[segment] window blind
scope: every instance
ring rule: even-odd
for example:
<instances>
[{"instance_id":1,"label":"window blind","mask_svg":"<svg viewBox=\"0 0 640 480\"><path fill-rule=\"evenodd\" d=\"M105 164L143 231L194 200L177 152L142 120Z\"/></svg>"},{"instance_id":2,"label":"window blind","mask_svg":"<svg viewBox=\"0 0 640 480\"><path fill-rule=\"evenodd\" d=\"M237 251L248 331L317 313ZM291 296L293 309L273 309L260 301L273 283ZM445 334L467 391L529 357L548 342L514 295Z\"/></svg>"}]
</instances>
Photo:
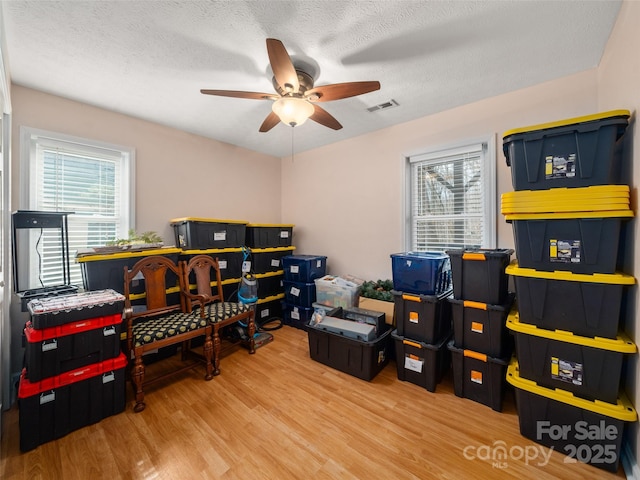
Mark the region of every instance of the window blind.
<instances>
[{"instance_id":1,"label":"window blind","mask_svg":"<svg viewBox=\"0 0 640 480\"><path fill-rule=\"evenodd\" d=\"M416 251L444 251L448 249L478 247L483 243L485 223L485 148L481 143L464 147L423 155L410 158L411 178L411 215L412 249Z\"/></svg>"},{"instance_id":2,"label":"window blind","mask_svg":"<svg viewBox=\"0 0 640 480\"><path fill-rule=\"evenodd\" d=\"M129 160L127 152L88 145L83 145L35 135L32 139L32 167L35 174L35 187L30 193L31 209L42 211L73 212L68 218L68 235L71 284L83 285L80 265L75 262L77 250L104 245L110 240L126 237L129 226ZM45 229L40 232L32 232L31 248L37 252L37 258L32 261L29 268L31 278L29 283L34 287L59 286L63 281L63 263L59 231Z\"/></svg>"}]
</instances>

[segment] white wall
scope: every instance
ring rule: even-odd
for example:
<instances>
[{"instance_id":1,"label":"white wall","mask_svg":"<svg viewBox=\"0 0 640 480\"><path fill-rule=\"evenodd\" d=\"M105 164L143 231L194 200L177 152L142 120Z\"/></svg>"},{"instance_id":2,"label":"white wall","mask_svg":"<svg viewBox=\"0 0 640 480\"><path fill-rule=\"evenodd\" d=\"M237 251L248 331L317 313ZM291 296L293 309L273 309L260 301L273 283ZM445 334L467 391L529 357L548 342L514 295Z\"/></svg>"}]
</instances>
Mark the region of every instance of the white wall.
<instances>
[{"instance_id":1,"label":"white wall","mask_svg":"<svg viewBox=\"0 0 640 480\"><path fill-rule=\"evenodd\" d=\"M289 158L282 159L282 220L296 224L296 243L300 252L327 255L331 274L351 274L366 279L391 278L391 253L405 251L403 207L404 199L404 157L472 139L495 137L497 146L497 209L499 213L499 194L512 190L510 172L502 152L502 133L510 129L594 113L597 109L597 77L596 69L488 99L307 152L296 153L293 161ZM500 217L497 223L497 247L513 248L512 228Z\"/></svg>"},{"instance_id":2,"label":"white wall","mask_svg":"<svg viewBox=\"0 0 640 480\"><path fill-rule=\"evenodd\" d=\"M205 138L19 86L13 84L11 93L13 106L13 209L26 207L18 204L19 192L20 127L24 126L63 133L69 135L134 147L136 152L136 227L139 232L153 230L162 235L166 244L174 244L174 235L169 223L170 219L187 216L208 218L244 220L256 223L276 223L280 221L280 159Z\"/></svg>"},{"instance_id":3,"label":"white wall","mask_svg":"<svg viewBox=\"0 0 640 480\"><path fill-rule=\"evenodd\" d=\"M632 208L638 216L638 187L640 183L640 170L637 166L640 159L640 148L638 148L638 133L637 114L640 107L640 36L638 28L640 24L640 2L625 1L622 6L615 26L598 69L598 109L603 110L623 108L631 111L633 119L625 135L624 158L630 168L628 173L632 184ZM640 275L640 257L638 253L637 240L640 236L640 226L637 220L627 223L625 241L625 273L633 274L637 279ZM634 287L631 291L625 322L625 331L637 345L640 344L640 302L638 296L638 288ZM640 391L638 354L628 356L626 377L627 393L636 408L640 407ZM640 429L637 422L627 428L630 449L635 458L635 478L640 478L640 470L637 464L640 453Z\"/></svg>"}]
</instances>

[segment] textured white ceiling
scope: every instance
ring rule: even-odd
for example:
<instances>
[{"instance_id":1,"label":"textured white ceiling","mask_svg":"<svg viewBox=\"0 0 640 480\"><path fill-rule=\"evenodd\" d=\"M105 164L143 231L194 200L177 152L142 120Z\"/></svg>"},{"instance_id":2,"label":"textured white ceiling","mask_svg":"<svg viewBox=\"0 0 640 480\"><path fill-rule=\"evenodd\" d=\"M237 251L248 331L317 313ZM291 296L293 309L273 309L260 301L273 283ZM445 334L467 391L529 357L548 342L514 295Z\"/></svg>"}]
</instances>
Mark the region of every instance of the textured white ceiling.
<instances>
[{"instance_id":1,"label":"textured white ceiling","mask_svg":"<svg viewBox=\"0 0 640 480\"><path fill-rule=\"evenodd\" d=\"M270 37L282 40L293 60L315 69L315 85L379 79L382 89L365 95L321 104L345 127L337 132L310 121L295 128L295 150L299 152L369 132L489 97L596 67L619 12L621 0L440 0L379 0L163 1L31 1L15 0L2 2L11 79L14 83L280 157L291 154L291 127L280 124L265 134L257 131L272 106L270 101L215 97L200 94L200 88L273 92L265 39ZM400 106L371 113L366 108L394 99Z\"/></svg>"}]
</instances>

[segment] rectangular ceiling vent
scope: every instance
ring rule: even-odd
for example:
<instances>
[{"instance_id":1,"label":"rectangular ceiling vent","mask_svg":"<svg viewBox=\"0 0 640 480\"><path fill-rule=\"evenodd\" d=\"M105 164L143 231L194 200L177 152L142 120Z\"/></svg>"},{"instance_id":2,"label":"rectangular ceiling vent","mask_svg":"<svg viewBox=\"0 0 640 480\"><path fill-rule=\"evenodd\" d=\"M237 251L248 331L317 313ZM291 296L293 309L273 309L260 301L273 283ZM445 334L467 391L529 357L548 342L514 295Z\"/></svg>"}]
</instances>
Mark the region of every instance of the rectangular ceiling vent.
<instances>
[{"instance_id":1,"label":"rectangular ceiling vent","mask_svg":"<svg viewBox=\"0 0 640 480\"><path fill-rule=\"evenodd\" d=\"M368 111L372 113L373 112L385 109L387 109L399 106L399 104L394 100L392 99L388 101L371 107L367 108Z\"/></svg>"}]
</instances>

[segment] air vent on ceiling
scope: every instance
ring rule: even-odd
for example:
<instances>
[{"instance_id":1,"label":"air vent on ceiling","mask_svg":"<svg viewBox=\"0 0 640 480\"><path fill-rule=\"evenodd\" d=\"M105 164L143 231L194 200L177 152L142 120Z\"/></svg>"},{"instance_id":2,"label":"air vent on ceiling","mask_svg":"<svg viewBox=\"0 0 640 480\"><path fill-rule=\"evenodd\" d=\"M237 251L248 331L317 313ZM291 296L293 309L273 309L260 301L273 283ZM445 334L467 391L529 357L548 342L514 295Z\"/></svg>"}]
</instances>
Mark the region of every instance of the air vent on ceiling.
<instances>
[{"instance_id":1,"label":"air vent on ceiling","mask_svg":"<svg viewBox=\"0 0 640 480\"><path fill-rule=\"evenodd\" d=\"M368 108L366 109L370 112L373 112L385 109L396 107L399 105L395 100L392 99L388 101Z\"/></svg>"}]
</instances>

